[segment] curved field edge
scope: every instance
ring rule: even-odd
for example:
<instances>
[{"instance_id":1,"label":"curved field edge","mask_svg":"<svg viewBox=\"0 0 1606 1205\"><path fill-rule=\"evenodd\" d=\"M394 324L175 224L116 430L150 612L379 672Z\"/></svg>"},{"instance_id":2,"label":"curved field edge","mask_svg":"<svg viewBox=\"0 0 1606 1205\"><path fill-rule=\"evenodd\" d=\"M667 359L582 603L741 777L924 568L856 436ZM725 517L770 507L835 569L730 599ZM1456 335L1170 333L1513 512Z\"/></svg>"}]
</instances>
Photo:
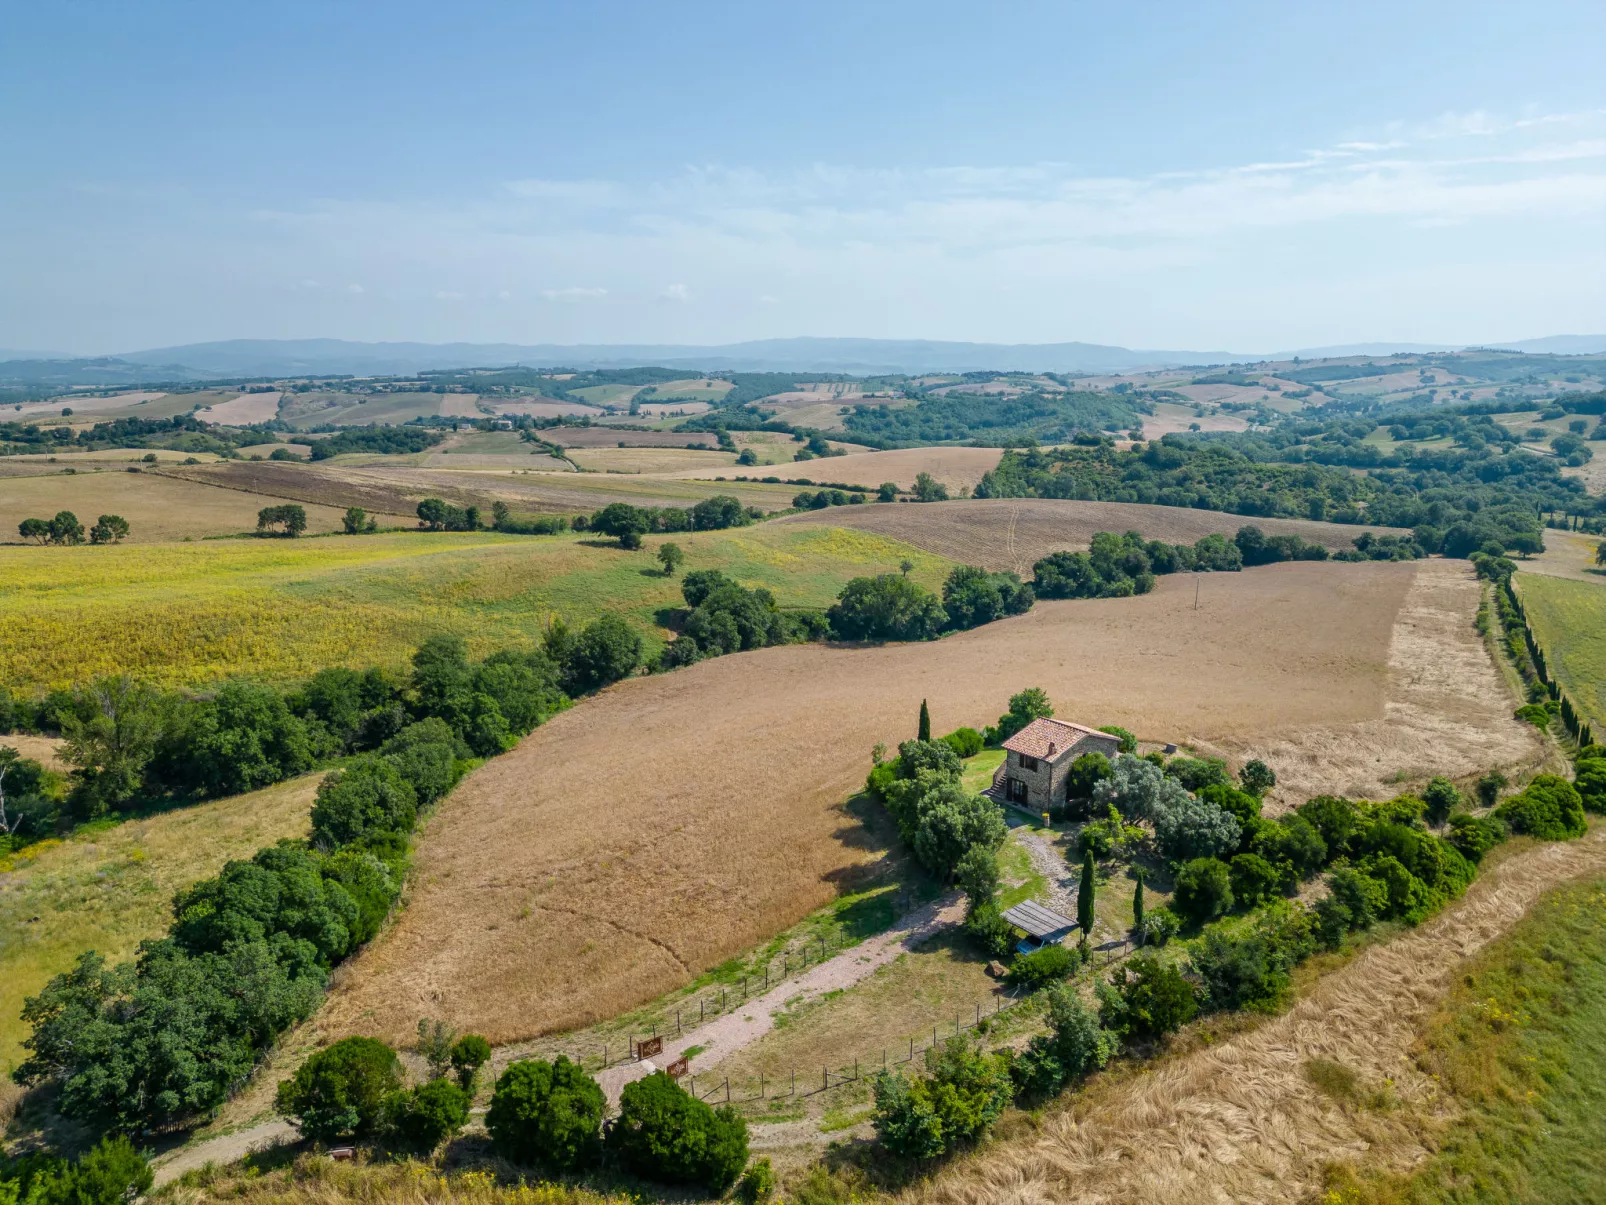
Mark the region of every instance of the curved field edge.
<instances>
[{"instance_id":1,"label":"curved field edge","mask_svg":"<svg viewBox=\"0 0 1606 1205\"><path fill-rule=\"evenodd\" d=\"M1404 1169L1428 1154L1424 1120L1446 1107L1442 1088L1414 1059L1416 1042L1468 959L1508 930L1556 883L1606 871L1606 831L1599 824L1581 841L1515 848L1472 885L1464 899L1427 924L1366 952L1320 980L1286 1015L1133 1077L1113 1077L1041 1116L1031 1133L1002 1140L898 1196L909 1205L998 1205L1069 1200L1096 1202L1288 1202L1324 1191L1332 1164L1363 1159L1375 1167ZM1315 1060L1344 1068L1365 1092L1391 1094L1406 1107L1382 1110L1352 1107L1315 1085L1307 1068Z\"/></svg>"},{"instance_id":2,"label":"curved field edge","mask_svg":"<svg viewBox=\"0 0 1606 1205\"><path fill-rule=\"evenodd\" d=\"M1191 744L1238 742L1381 722L1390 696L1388 652L1396 618L1418 575L1461 573L1455 565L1321 565L1304 562L1220 577L1197 612L1188 584L1164 579L1155 593L1140 598L1040 604L1033 613L929 644L860 649L793 646L716 659L665 676L622 683L533 733L517 751L475 772L431 822L422 839L410 903L388 935L344 969L317 1026L329 1037L357 1031L405 1042L420 1017L438 1017L501 1044L592 1024L671 991L852 889L881 850L843 801L857 791L872 744L908 738L920 698L930 698L937 729L992 721L1012 691L1040 684L1067 718L1129 726L1143 739ZM1491 725L1508 725L1513 742L1533 741L1507 714L1503 692L1485 658ZM1383 742L1373 752L1378 775L1396 773L1416 751ZM1478 587L1468 578L1457 637L1481 649L1471 625Z\"/></svg>"}]
</instances>

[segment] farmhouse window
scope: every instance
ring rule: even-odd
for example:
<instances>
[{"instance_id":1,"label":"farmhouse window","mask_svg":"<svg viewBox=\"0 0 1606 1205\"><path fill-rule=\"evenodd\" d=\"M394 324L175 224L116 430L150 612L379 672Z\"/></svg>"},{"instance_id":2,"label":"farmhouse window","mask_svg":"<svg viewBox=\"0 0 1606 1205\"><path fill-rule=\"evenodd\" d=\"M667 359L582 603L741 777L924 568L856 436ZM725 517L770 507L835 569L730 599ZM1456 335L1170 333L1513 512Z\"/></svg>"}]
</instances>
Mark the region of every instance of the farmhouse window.
<instances>
[{"instance_id":1,"label":"farmhouse window","mask_svg":"<svg viewBox=\"0 0 1606 1205\"><path fill-rule=\"evenodd\" d=\"M1037 771L1039 767L1038 759L1022 754L1019 755L1019 765L1021 769L1028 771Z\"/></svg>"},{"instance_id":2,"label":"farmhouse window","mask_svg":"<svg viewBox=\"0 0 1606 1205\"><path fill-rule=\"evenodd\" d=\"M1028 797L1028 788L1026 783L1022 780L1010 777L1007 781L1007 792L1009 800L1013 802L1026 802Z\"/></svg>"}]
</instances>

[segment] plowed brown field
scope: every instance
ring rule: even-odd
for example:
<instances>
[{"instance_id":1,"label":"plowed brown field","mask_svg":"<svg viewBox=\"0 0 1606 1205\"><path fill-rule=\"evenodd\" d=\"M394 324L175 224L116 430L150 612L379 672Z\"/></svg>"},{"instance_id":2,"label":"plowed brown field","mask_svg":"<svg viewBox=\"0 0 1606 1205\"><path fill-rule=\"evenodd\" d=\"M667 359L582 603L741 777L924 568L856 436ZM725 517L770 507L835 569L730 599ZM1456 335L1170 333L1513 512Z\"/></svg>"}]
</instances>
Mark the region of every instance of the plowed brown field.
<instances>
[{"instance_id":1,"label":"plowed brown field","mask_svg":"<svg viewBox=\"0 0 1606 1205\"><path fill-rule=\"evenodd\" d=\"M1096 532L1138 530L1145 538L1190 544L1211 533L1231 535L1246 524L1256 525L1268 535L1294 534L1333 549L1348 548L1362 531L1403 534L1398 528L1372 528L1303 520L1259 518L1186 508L1128 503L1043 499L988 499L921 504L879 504L806 512L777 521L792 523L817 523L875 531L955 560L995 570L1012 570L1029 578L1035 560L1061 549L1085 549Z\"/></svg>"},{"instance_id":2,"label":"plowed brown field","mask_svg":"<svg viewBox=\"0 0 1606 1205\"><path fill-rule=\"evenodd\" d=\"M1166 577L1154 594L1128 599L1042 603L1030 614L930 644L859 648L788 646L713 660L671 674L627 681L561 715L473 775L437 813L421 841L412 899L392 930L344 970L318 1026L328 1035L360 1031L403 1041L423 1016L439 1016L502 1043L611 1016L766 938L826 901L873 853L864 829L840 804L863 780L871 744L909 738L920 699L928 697L938 730L992 721L1011 692L1032 684L1046 687L1064 718L1128 726L1145 739L1247 743L1380 721L1396 680L1412 671L1390 657L1397 616L1419 577L1456 584L1445 604L1464 614L1443 639L1471 642L1478 588L1458 561L1416 564L1287 564L1205 578L1197 611L1192 581ZM1370 748L1379 778L1399 768L1385 731ZM1498 682L1488 670L1493 722L1512 725Z\"/></svg>"}]
</instances>

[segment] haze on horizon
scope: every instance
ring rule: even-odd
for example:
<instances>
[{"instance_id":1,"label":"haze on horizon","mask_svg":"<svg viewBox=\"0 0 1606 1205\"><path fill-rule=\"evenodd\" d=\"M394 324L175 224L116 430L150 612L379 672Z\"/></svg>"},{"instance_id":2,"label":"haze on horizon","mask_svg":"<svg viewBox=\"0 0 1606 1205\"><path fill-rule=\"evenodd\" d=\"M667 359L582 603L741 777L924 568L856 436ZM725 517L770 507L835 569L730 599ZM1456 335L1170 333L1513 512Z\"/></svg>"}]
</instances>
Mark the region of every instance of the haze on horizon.
<instances>
[{"instance_id":1,"label":"haze on horizon","mask_svg":"<svg viewBox=\"0 0 1606 1205\"><path fill-rule=\"evenodd\" d=\"M709 344L802 335L1267 350L1387 340L1458 344L1606 330L1606 8L1588 3L1287 6L1241 3L1169 8L1021 4L1003 8L902 1L875 5L482 5L10 6L0 16L0 159L10 170L0 197L0 348L99 354L226 338Z\"/></svg>"}]
</instances>

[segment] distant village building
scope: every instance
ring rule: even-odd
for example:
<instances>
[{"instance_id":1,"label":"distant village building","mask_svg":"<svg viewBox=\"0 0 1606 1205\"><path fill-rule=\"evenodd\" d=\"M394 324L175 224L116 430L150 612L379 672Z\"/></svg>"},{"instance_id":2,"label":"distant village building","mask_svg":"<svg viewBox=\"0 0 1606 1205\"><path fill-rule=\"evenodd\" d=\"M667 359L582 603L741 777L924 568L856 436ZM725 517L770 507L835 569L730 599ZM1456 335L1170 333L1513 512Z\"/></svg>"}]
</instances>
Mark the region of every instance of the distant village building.
<instances>
[{"instance_id":1,"label":"distant village building","mask_svg":"<svg viewBox=\"0 0 1606 1205\"><path fill-rule=\"evenodd\" d=\"M1082 725L1051 718L1036 719L1002 744L1006 754L1005 761L995 773L993 785L987 793L1001 802L1007 802L1034 812L1047 811L1066 802L1069 768L1076 759L1086 753L1099 752L1113 760L1120 750L1120 738Z\"/></svg>"}]
</instances>

